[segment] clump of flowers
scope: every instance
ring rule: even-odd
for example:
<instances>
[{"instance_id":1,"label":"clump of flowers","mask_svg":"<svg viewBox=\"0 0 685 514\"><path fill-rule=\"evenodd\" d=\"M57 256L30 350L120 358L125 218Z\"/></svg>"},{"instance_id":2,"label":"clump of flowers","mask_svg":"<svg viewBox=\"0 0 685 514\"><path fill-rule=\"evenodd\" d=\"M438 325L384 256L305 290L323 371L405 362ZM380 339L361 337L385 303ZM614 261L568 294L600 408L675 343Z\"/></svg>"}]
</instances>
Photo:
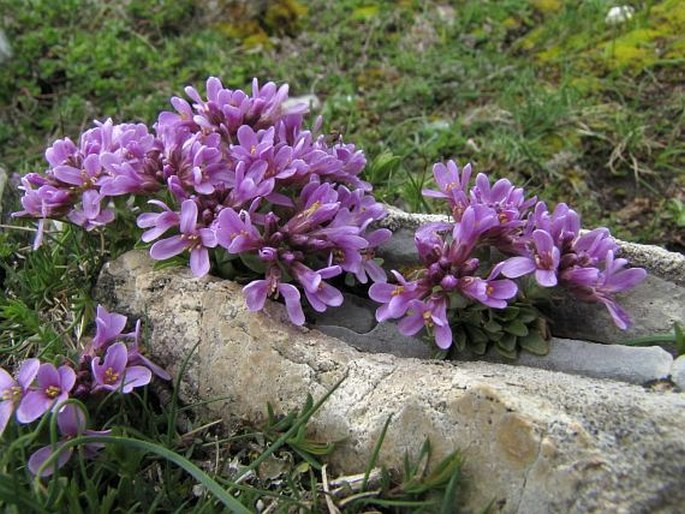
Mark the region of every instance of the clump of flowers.
<instances>
[{"instance_id":1,"label":"clump of flowers","mask_svg":"<svg viewBox=\"0 0 685 514\"><path fill-rule=\"evenodd\" d=\"M444 200L448 204L451 221L425 225L416 232L415 239L421 266L405 275L393 270L396 283L378 283L371 286L369 296L381 304L376 313L377 320L399 319L398 328L404 335L413 335L425 328L440 349L447 350L454 346L460 351L467 345L478 353L484 353L491 344L506 357L515 358L519 347L541 355L547 352L547 332L545 323L535 305L541 293L555 287L562 287L572 292L580 301L604 303L618 328L626 329L631 320L615 299L616 294L638 284L647 275L643 268L627 268L627 261L616 256L618 247L605 227L581 233L580 216L563 202L550 212L545 203L525 196L523 189L513 185L505 178L492 184L486 174L478 173L474 185L470 185L472 170L470 164L461 169L452 161L435 164L433 171L439 190L423 190L424 196Z\"/></svg>"},{"instance_id":2,"label":"clump of flowers","mask_svg":"<svg viewBox=\"0 0 685 514\"><path fill-rule=\"evenodd\" d=\"M124 315L108 312L103 306L98 306L96 316L96 332L92 340L83 346L76 362L68 361L58 367L49 362L42 362L36 358L25 359L19 366L15 377L0 367L0 438L13 417L18 424L28 424L40 419L47 413L54 413L61 440L57 443L58 447L66 440L81 435L109 434L110 430L96 431L87 429L86 405L101 400L103 395L110 392L125 394L131 393L135 388L147 385L155 374L166 381L171 378L167 372L144 356L140 350L140 320L131 333L122 333L128 320ZM28 469L35 475L56 448L53 444L39 449L29 457ZM41 476L49 476L67 463L71 455L71 448L61 453L54 466L47 466L41 472ZM93 458L103 446L99 444L89 444L84 447L86 457Z\"/></svg>"},{"instance_id":3,"label":"clump of flowers","mask_svg":"<svg viewBox=\"0 0 685 514\"><path fill-rule=\"evenodd\" d=\"M187 254L192 273L199 277L208 273L214 263L216 271L232 278L258 277L245 285L244 293L249 310L261 310L267 298L284 298L291 321L303 325L302 293L316 312L342 304L342 294L329 280L344 274L362 283L386 281L386 276L375 257L375 249L391 236L387 229L370 229L371 224L387 214L370 193L371 185L358 178L366 163L363 152L339 139L331 141L317 134L320 118L312 131L304 128L305 105L284 108L289 86L252 84L252 94L225 88L219 79L212 76L206 83L206 99L192 86L184 89L190 101L177 97L170 99L175 111L161 113L151 133L144 124L113 124L110 119L81 134L78 145L67 138L55 142L45 153L50 167L45 174L30 173L22 179L24 193L20 215L39 217L39 245L45 218L62 218L90 230L110 223L114 218L113 200L117 197L151 197L136 222L143 229L142 242L151 243L150 256L158 261Z\"/></svg>"}]
</instances>

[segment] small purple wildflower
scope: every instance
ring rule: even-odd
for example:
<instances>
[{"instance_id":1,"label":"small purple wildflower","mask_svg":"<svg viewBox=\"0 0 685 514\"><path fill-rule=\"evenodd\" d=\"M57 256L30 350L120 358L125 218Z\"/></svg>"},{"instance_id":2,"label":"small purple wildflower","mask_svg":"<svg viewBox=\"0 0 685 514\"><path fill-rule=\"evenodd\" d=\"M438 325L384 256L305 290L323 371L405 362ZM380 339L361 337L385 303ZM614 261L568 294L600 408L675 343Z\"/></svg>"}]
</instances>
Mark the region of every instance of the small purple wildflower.
<instances>
[{"instance_id":1,"label":"small purple wildflower","mask_svg":"<svg viewBox=\"0 0 685 514\"><path fill-rule=\"evenodd\" d=\"M501 270L502 274L509 278L517 278L530 273L534 273L537 283L544 287L552 287L557 285L557 270L559 266L560 258L560 251L555 245L551 235L545 231L538 229L532 233L532 241L533 247L530 256L524 256L512 257L506 261Z\"/></svg>"},{"instance_id":2,"label":"small purple wildflower","mask_svg":"<svg viewBox=\"0 0 685 514\"><path fill-rule=\"evenodd\" d=\"M91 364L94 383L93 392L104 390L115 391L120 389L122 393L128 394L136 387L140 387L146 385L151 381L152 375L151 371L146 367L138 365L130 366L128 351L126 345L122 342L117 342L107 348L103 361L98 357L94 357Z\"/></svg>"},{"instance_id":3,"label":"small purple wildflower","mask_svg":"<svg viewBox=\"0 0 685 514\"><path fill-rule=\"evenodd\" d=\"M21 423L29 423L37 419L50 409L54 410L63 402L68 399L69 393L76 383L76 375L73 369L67 365L63 365L57 368L50 363L43 363L37 370L35 378L35 386L30 387L23 397L16 412L17 421Z\"/></svg>"},{"instance_id":4,"label":"small purple wildflower","mask_svg":"<svg viewBox=\"0 0 685 514\"><path fill-rule=\"evenodd\" d=\"M150 249L150 256L157 260L164 260L179 254L186 250L190 250L190 266L194 275L198 277L206 275L210 268L208 249L217 246L217 241L214 231L205 227L198 227L198 208L195 201L190 199L183 202L179 219L180 230L181 234L165 239L156 242Z\"/></svg>"},{"instance_id":5,"label":"small purple wildflower","mask_svg":"<svg viewBox=\"0 0 685 514\"><path fill-rule=\"evenodd\" d=\"M24 361L17 372L15 381L8 372L0 367L0 435L1 437L12 415L32 383L40 367L40 363L38 359L32 358Z\"/></svg>"},{"instance_id":6,"label":"small purple wildflower","mask_svg":"<svg viewBox=\"0 0 685 514\"><path fill-rule=\"evenodd\" d=\"M109 435L112 430L98 431L86 429L86 416L81 406L71 403L60 408L57 414L57 428L62 436L56 445L49 445L36 450L28 459L28 470L34 475L38 474L39 470L52 454L63 446L65 442L81 435ZM73 447L61 451L54 464L43 469L39 476L48 478L69 461L73 453ZM85 458L94 459L105 444L99 443L88 443L84 445Z\"/></svg>"},{"instance_id":7,"label":"small purple wildflower","mask_svg":"<svg viewBox=\"0 0 685 514\"><path fill-rule=\"evenodd\" d=\"M262 310L265 304L267 297L277 299L280 295L284 298L287 312L291 321L297 325L304 325L305 318L300 301L301 297L300 293L294 285L281 282L279 274L274 267L271 272L267 273L267 278L263 280L256 280L245 286L243 291L248 309L252 311L257 311Z\"/></svg>"},{"instance_id":8,"label":"small purple wildflower","mask_svg":"<svg viewBox=\"0 0 685 514\"><path fill-rule=\"evenodd\" d=\"M413 335L420 331L424 327L434 334L436 345L442 349L448 349L452 344L452 333L447 316L447 301L443 298L431 298L426 302L416 300L412 300L409 304L409 308L406 316L399 321L398 326L400 333L407 335Z\"/></svg>"}]
</instances>

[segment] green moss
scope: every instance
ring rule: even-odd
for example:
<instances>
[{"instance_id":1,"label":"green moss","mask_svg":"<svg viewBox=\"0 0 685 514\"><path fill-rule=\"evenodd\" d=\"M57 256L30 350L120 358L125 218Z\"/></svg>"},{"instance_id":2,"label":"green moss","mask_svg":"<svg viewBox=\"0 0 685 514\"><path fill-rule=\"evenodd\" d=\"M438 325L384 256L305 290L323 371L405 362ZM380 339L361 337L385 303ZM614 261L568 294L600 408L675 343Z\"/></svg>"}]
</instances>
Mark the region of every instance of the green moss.
<instances>
[{"instance_id":1,"label":"green moss","mask_svg":"<svg viewBox=\"0 0 685 514\"><path fill-rule=\"evenodd\" d=\"M544 14L555 13L561 10L563 6L562 0L531 0L533 7L538 11Z\"/></svg>"},{"instance_id":2,"label":"green moss","mask_svg":"<svg viewBox=\"0 0 685 514\"><path fill-rule=\"evenodd\" d=\"M268 3L268 6L263 18L264 25L269 33L283 35L293 35L299 32L300 21L308 12L308 8L296 0L277 0Z\"/></svg>"}]
</instances>

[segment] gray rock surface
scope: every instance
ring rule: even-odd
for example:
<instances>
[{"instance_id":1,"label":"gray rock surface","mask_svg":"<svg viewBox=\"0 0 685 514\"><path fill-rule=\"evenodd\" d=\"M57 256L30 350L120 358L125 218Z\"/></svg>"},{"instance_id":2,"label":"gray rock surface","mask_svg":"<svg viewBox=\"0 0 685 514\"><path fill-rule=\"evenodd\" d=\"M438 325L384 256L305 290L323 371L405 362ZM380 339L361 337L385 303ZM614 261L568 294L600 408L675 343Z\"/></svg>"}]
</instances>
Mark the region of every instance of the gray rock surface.
<instances>
[{"instance_id":1,"label":"gray rock surface","mask_svg":"<svg viewBox=\"0 0 685 514\"><path fill-rule=\"evenodd\" d=\"M571 339L551 338L549 355L543 357L523 352L514 364L598 378L606 378L639 384L668 378L673 361L672 355L659 346L645 347L632 347L621 345L606 345Z\"/></svg>"},{"instance_id":2,"label":"gray rock surface","mask_svg":"<svg viewBox=\"0 0 685 514\"><path fill-rule=\"evenodd\" d=\"M545 370L480 362L451 363L398 358L387 354L363 354L337 339L289 324L283 307L270 301L262 313L246 312L238 284L208 278L195 280L187 269L153 270L151 261L141 252L130 252L104 268L96 293L111 309L144 319L151 330L149 353L174 374L195 347L181 385L181 397L188 402L226 397L225 401L207 403L208 415L259 423L265 416L267 400L281 413L301 406L308 392L318 399L343 377L347 377L308 426L314 437L341 442L330 459L332 473L356 473L364 468L387 418L393 416L380 456L380 464L400 468L406 451L414 456L425 438L431 439L434 463L457 448L464 452L469 483L464 500L468 511L480 512L492 501L492 512L529 514L607 512L638 513L675 513L685 505L685 395L611 381L591 379Z\"/></svg>"},{"instance_id":3,"label":"gray rock surface","mask_svg":"<svg viewBox=\"0 0 685 514\"><path fill-rule=\"evenodd\" d=\"M553 323L551 327L553 335L607 343L621 343L631 338L672 332L674 322L685 323L685 256L656 246L635 244L617 240L622 254L635 266L645 267L649 273L648 278L635 288L619 296L621 304L632 317L634 325L625 331L616 328L603 304L589 304L578 301L568 294L560 294L558 306L549 314ZM390 215L379 224L394 231L393 238L377 252L385 261L387 268L401 270L416 263L418 259L413 239L416 228L426 223L447 220L445 216L406 213L397 209L390 209Z\"/></svg>"},{"instance_id":4,"label":"gray rock surface","mask_svg":"<svg viewBox=\"0 0 685 514\"><path fill-rule=\"evenodd\" d=\"M672 366L671 373L671 379L675 384L681 391L685 391L685 355L681 355L674 361Z\"/></svg>"},{"instance_id":5,"label":"gray rock surface","mask_svg":"<svg viewBox=\"0 0 685 514\"><path fill-rule=\"evenodd\" d=\"M545 356L539 356L526 352L521 352L518 361L512 362L493 350L482 356L466 351L456 356L456 360L476 360L525 366L581 375L589 377L610 379L639 384L668 378L673 362L672 355L659 346L645 347L635 347L615 344L611 345L592 343L585 341L553 337L550 342L550 352ZM375 324L374 313L377 304L348 294L340 308L314 314L315 328L327 334L340 339L361 351L373 353L389 353L399 357L411 357L428 359L433 356L434 347L423 340L420 332L416 337L403 336L394 323Z\"/></svg>"}]
</instances>

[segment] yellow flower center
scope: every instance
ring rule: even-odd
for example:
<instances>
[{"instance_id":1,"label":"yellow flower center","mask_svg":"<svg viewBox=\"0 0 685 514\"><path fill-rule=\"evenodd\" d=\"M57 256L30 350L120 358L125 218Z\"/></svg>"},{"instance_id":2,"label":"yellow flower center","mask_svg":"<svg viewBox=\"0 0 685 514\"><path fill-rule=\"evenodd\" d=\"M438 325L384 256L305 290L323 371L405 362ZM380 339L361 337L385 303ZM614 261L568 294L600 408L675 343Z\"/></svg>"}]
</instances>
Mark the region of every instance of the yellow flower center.
<instances>
[{"instance_id":1,"label":"yellow flower center","mask_svg":"<svg viewBox=\"0 0 685 514\"><path fill-rule=\"evenodd\" d=\"M119 377L119 373L116 372L110 367L105 370L104 377L104 382L109 385L113 384L117 382Z\"/></svg>"},{"instance_id":2,"label":"yellow flower center","mask_svg":"<svg viewBox=\"0 0 685 514\"><path fill-rule=\"evenodd\" d=\"M50 385L44 391L46 395L47 396L52 399L57 397L61 392L61 388L57 387L59 386Z\"/></svg>"},{"instance_id":3,"label":"yellow flower center","mask_svg":"<svg viewBox=\"0 0 685 514\"><path fill-rule=\"evenodd\" d=\"M424 323L427 327L432 328L434 325L431 313L430 311L425 311L422 316L424 321Z\"/></svg>"},{"instance_id":4,"label":"yellow flower center","mask_svg":"<svg viewBox=\"0 0 685 514\"><path fill-rule=\"evenodd\" d=\"M21 398L22 392L22 388L18 386L11 386L3 391L0 395L0 400L5 401L7 400L15 402Z\"/></svg>"},{"instance_id":5,"label":"yellow flower center","mask_svg":"<svg viewBox=\"0 0 685 514\"><path fill-rule=\"evenodd\" d=\"M405 287L403 286L397 286L391 293L392 296L397 296L401 294L405 291Z\"/></svg>"}]
</instances>

